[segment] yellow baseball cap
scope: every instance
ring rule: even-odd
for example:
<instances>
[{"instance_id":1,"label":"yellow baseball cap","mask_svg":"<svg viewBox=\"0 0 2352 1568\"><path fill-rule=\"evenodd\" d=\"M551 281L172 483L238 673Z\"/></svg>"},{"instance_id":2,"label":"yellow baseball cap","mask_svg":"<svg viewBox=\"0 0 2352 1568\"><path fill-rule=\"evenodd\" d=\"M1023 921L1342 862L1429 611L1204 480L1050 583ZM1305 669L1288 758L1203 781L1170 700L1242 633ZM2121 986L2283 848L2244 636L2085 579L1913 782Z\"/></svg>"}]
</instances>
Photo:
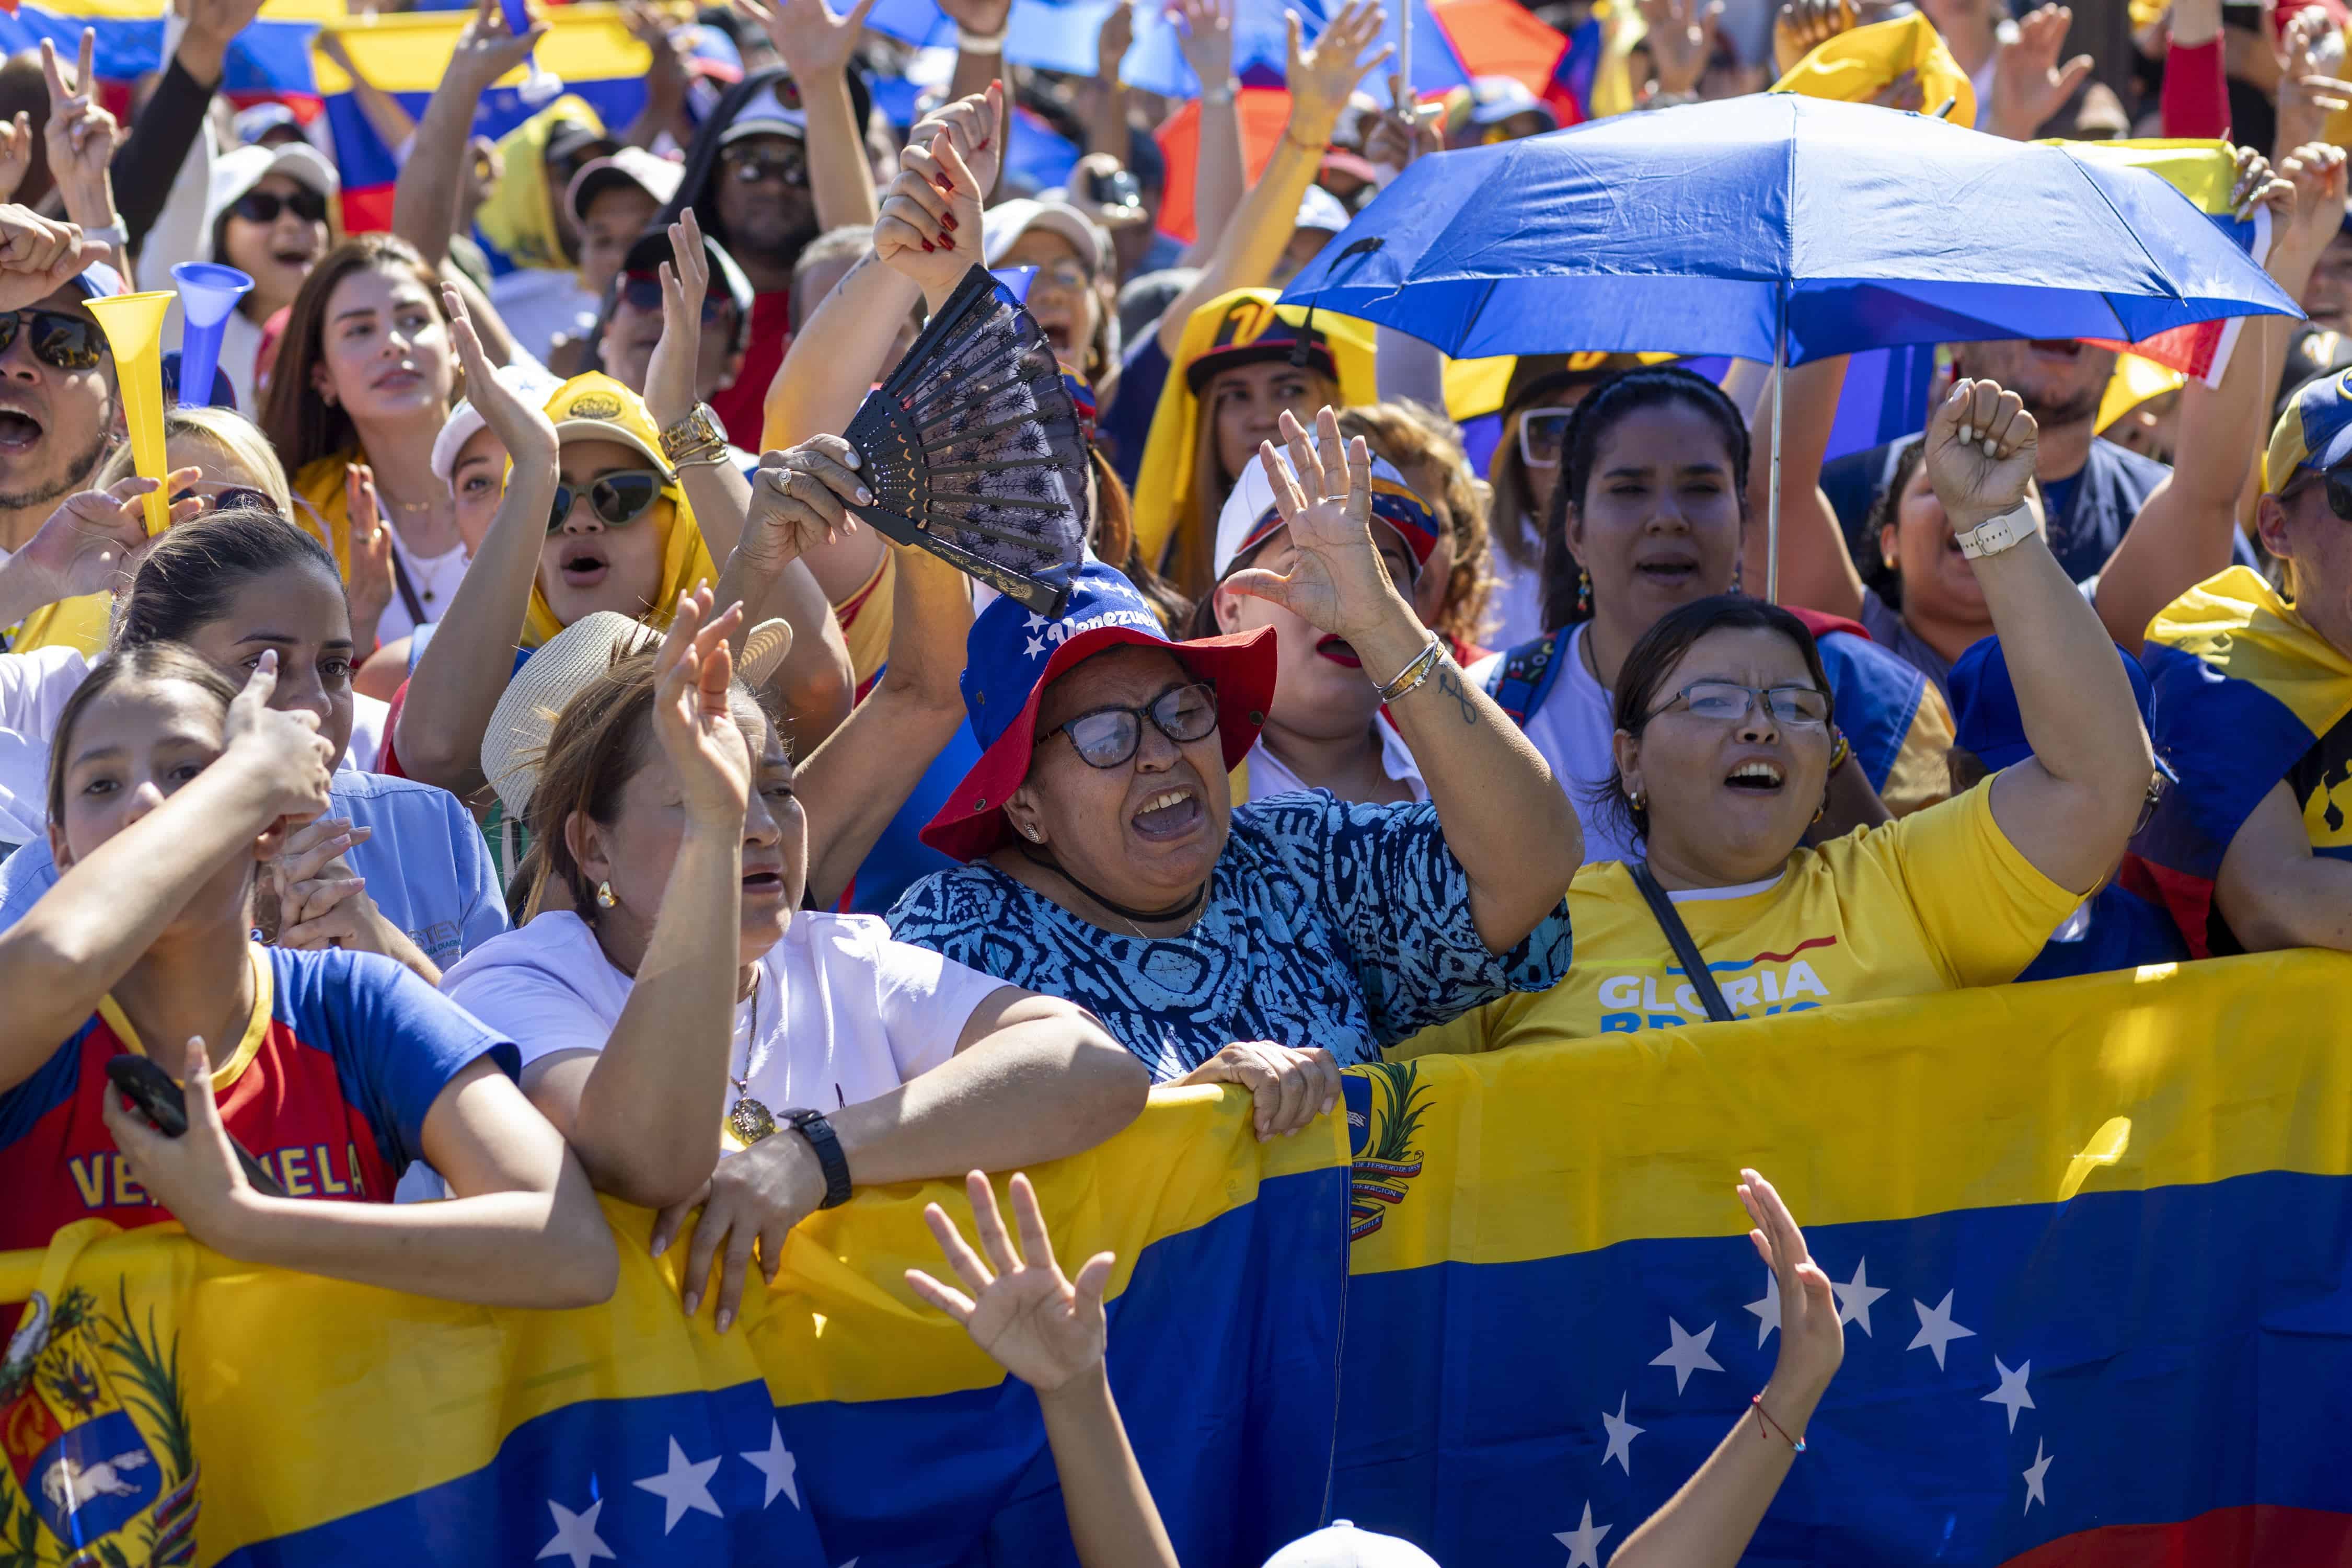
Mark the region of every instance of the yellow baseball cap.
<instances>
[{"instance_id":1,"label":"yellow baseball cap","mask_svg":"<svg viewBox=\"0 0 2352 1568\"><path fill-rule=\"evenodd\" d=\"M585 373L564 383L548 400L543 410L554 425L560 443L576 440L605 440L626 446L643 454L662 476L666 485L674 483L677 476L662 453L659 432L641 397L619 382L600 373Z\"/></svg>"}]
</instances>

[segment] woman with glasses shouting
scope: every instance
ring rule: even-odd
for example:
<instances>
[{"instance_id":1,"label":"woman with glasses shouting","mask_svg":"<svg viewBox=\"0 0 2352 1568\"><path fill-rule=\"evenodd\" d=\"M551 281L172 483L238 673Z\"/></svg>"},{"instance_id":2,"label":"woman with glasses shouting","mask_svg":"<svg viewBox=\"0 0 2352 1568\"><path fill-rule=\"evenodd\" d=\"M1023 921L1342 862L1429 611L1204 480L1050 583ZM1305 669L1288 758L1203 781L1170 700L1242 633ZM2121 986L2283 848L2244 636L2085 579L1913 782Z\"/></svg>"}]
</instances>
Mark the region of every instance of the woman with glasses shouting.
<instances>
[{"instance_id":1,"label":"woman with glasses shouting","mask_svg":"<svg viewBox=\"0 0 2352 1568\"><path fill-rule=\"evenodd\" d=\"M1569 980L1539 997L1507 997L1413 1041L1406 1050L1474 1051L1562 1037L1648 1030L2011 981L2120 858L2147 794L2154 765L2130 683L2099 620L2046 547L2039 506L2028 498L2038 430L2018 397L1988 382L1961 382L1935 414L1927 436L1927 468L1986 595L2002 640L2030 755L1963 794L1906 818L1808 848L1802 840L1823 812L1835 745L1828 680L1813 636L1794 614L1740 595L1708 596L1664 614L1630 650L1616 686L1612 807L1647 845L1646 859L1591 865L1577 876L1568 901L1580 940Z\"/></svg>"},{"instance_id":2,"label":"woman with glasses shouting","mask_svg":"<svg viewBox=\"0 0 2352 1568\"><path fill-rule=\"evenodd\" d=\"M922 835L927 844L966 864L918 883L891 912L897 937L1028 989L1078 1002L1166 1083L1239 1083L1253 1091L1259 1135L1296 1131L1337 1102L1339 1067L1378 1059L1383 1047L1507 992L1549 988L1568 966L1570 936L1561 895L1581 858L1577 820L1538 757L1423 627L1381 560L1372 463L1362 437L1342 442L1334 413L1324 409L1317 444L1286 416L1287 463L1266 442L1258 455L1287 542L1286 553L1228 574L1223 590L1271 601L1320 638L1340 638L1373 681L1420 769L1428 799L1415 804L1353 804L1316 790L1235 805L1228 772L1250 749L1274 704L1277 637L1290 637L1289 623L1174 644L1129 582L1098 563L1084 568L1066 617L1048 622L999 599L973 623L963 690L982 755Z\"/></svg>"}]
</instances>

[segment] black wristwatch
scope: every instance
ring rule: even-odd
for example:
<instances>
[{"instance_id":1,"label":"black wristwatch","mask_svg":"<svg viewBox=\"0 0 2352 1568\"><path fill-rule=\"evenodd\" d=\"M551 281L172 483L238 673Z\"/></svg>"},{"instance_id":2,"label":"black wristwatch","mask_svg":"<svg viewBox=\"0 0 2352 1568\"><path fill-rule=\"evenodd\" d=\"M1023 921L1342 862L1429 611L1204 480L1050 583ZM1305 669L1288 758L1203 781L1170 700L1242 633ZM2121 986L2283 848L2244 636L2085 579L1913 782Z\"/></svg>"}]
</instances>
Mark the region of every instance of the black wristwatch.
<instances>
[{"instance_id":1,"label":"black wristwatch","mask_svg":"<svg viewBox=\"0 0 2352 1568\"><path fill-rule=\"evenodd\" d=\"M782 1112L779 1120L803 1138L817 1157L826 1183L826 1194L819 1208L827 1209L838 1206L850 1199L853 1190L846 1162L835 1134L822 1112L810 1109L789 1109Z\"/></svg>"}]
</instances>

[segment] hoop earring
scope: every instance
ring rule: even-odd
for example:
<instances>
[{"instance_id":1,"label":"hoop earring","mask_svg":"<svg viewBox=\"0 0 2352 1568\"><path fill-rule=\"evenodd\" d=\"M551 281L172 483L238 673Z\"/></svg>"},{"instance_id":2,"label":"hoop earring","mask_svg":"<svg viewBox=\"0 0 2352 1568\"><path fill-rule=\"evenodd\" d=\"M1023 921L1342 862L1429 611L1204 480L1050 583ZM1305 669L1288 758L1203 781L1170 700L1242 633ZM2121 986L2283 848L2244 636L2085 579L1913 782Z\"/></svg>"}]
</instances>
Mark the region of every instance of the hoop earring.
<instances>
[{"instance_id":1,"label":"hoop earring","mask_svg":"<svg viewBox=\"0 0 2352 1568\"><path fill-rule=\"evenodd\" d=\"M1578 574L1578 592L1575 607L1579 616L1589 616L1592 610L1591 591L1592 585L1588 571L1580 564Z\"/></svg>"},{"instance_id":2,"label":"hoop earring","mask_svg":"<svg viewBox=\"0 0 2352 1568\"><path fill-rule=\"evenodd\" d=\"M1812 824L1819 824L1825 816L1829 808L1830 799L1828 791L1825 787L1822 804L1811 819Z\"/></svg>"},{"instance_id":3,"label":"hoop earring","mask_svg":"<svg viewBox=\"0 0 2352 1568\"><path fill-rule=\"evenodd\" d=\"M607 909L615 907L617 900L608 880L598 883L595 895L596 900L600 907Z\"/></svg>"}]
</instances>

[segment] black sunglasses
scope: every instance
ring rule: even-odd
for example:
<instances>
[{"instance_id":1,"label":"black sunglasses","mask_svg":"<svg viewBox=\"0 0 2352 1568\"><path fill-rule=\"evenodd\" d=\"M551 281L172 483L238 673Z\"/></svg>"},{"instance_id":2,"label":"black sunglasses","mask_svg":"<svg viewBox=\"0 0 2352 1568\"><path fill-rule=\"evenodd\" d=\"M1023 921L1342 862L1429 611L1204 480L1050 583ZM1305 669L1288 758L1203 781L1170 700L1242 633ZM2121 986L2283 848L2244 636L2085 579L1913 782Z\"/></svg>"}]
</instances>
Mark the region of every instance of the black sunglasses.
<instances>
[{"instance_id":1,"label":"black sunglasses","mask_svg":"<svg viewBox=\"0 0 2352 1568\"><path fill-rule=\"evenodd\" d=\"M1218 717L1214 688L1206 682L1171 688L1143 707L1108 706L1083 713L1037 737L1032 747L1043 745L1058 734L1066 734L1081 760L1098 769L1113 768L1129 762L1140 746L1143 719L1147 719L1172 742L1182 744L1202 740L1218 729Z\"/></svg>"},{"instance_id":2,"label":"black sunglasses","mask_svg":"<svg viewBox=\"0 0 2352 1568\"><path fill-rule=\"evenodd\" d=\"M661 284L657 274L645 273L624 273L619 294L621 300L640 312L658 314L664 308ZM702 321L707 324L718 321L731 305L731 300L720 293L706 292L701 307Z\"/></svg>"},{"instance_id":3,"label":"black sunglasses","mask_svg":"<svg viewBox=\"0 0 2352 1568\"><path fill-rule=\"evenodd\" d=\"M2302 494L2314 488L2324 487L2329 509L2339 521L2352 521L2352 461L2318 472L2305 469L2279 493L2281 504L2290 504Z\"/></svg>"},{"instance_id":4,"label":"black sunglasses","mask_svg":"<svg viewBox=\"0 0 2352 1568\"><path fill-rule=\"evenodd\" d=\"M736 156L722 156L722 163L728 178L742 184L759 184L772 178L789 186L803 186L809 182L805 157L782 157L770 154L744 154Z\"/></svg>"},{"instance_id":5,"label":"black sunglasses","mask_svg":"<svg viewBox=\"0 0 2352 1568\"><path fill-rule=\"evenodd\" d=\"M206 511L222 512L236 510L257 510L280 516L277 503L265 492L248 487L225 486L209 493L198 489L184 490L172 498L173 504L191 498L203 500Z\"/></svg>"},{"instance_id":6,"label":"black sunglasses","mask_svg":"<svg viewBox=\"0 0 2352 1568\"><path fill-rule=\"evenodd\" d=\"M236 199L229 210L241 219L259 225L274 224L283 210L290 208L297 217L306 222L324 222L329 215L328 198L323 195L305 188L285 197L261 191L250 191Z\"/></svg>"},{"instance_id":7,"label":"black sunglasses","mask_svg":"<svg viewBox=\"0 0 2352 1568\"><path fill-rule=\"evenodd\" d=\"M561 481L556 489L547 530L550 534L557 532L564 524L576 500L584 495L594 516L606 526L616 527L632 523L643 515L659 497L665 481L660 474L648 470L624 470L601 475L583 488Z\"/></svg>"},{"instance_id":8,"label":"black sunglasses","mask_svg":"<svg viewBox=\"0 0 2352 1568\"><path fill-rule=\"evenodd\" d=\"M0 313L0 353L5 353L16 340L23 323L30 322L29 345L36 358L53 368L65 371L82 371L96 368L105 350L105 342L93 320L69 313L30 308Z\"/></svg>"}]
</instances>

